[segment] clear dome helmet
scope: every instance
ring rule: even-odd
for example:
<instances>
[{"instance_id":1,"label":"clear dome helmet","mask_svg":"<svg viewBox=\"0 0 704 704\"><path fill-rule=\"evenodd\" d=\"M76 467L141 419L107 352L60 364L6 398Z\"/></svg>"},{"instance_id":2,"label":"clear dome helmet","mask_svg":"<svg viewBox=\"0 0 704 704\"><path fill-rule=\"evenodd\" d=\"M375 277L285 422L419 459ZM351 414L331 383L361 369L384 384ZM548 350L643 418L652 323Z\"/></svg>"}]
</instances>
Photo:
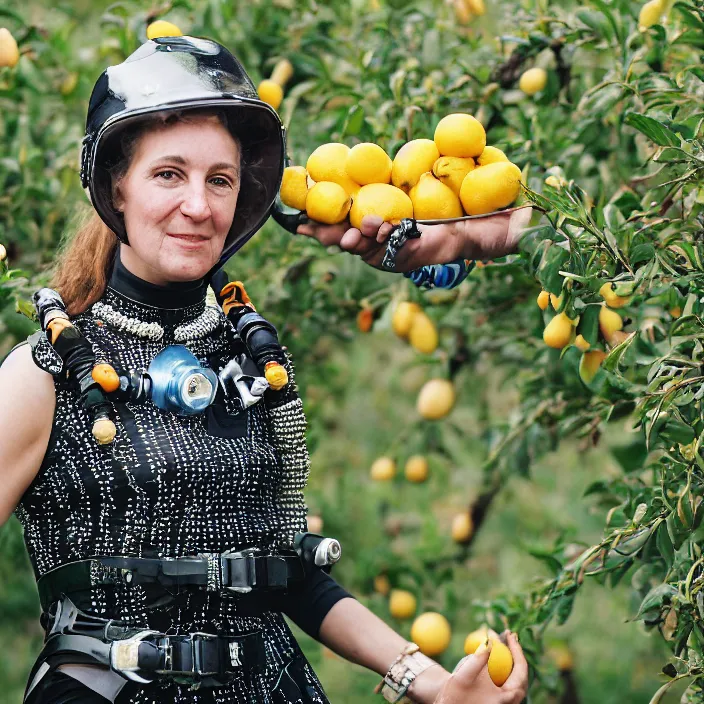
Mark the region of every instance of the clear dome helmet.
<instances>
[{"instance_id":1,"label":"clear dome helmet","mask_svg":"<svg viewBox=\"0 0 704 704\"><path fill-rule=\"evenodd\" d=\"M271 212L278 195L285 161L285 129L276 111L258 97L256 88L241 64L225 47L209 39L185 36L159 38L147 41L120 64L108 67L98 79L91 95L81 153L80 170L82 185L99 216L121 241L129 244L122 214L113 206L111 168L122 159L121 137L125 129L141 121L169 111L212 110L222 111L226 116L229 130L238 138L242 147L241 182L238 204L220 259L213 268L218 269L261 228Z\"/></svg>"}]
</instances>

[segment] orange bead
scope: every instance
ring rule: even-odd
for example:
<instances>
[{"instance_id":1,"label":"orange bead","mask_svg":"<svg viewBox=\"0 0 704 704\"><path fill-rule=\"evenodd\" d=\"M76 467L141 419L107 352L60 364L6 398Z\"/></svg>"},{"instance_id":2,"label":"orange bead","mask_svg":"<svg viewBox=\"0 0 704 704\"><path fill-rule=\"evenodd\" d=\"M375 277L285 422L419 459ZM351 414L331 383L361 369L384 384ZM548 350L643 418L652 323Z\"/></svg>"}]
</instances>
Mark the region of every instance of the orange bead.
<instances>
[{"instance_id":1,"label":"orange bead","mask_svg":"<svg viewBox=\"0 0 704 704\"><path fill-rule=\"evenodd\" d=\"M119 388L120 384L119 376L113 367L108 364L98 364L94 366L91 374L94 381L99 384L102 389L107 393L115 391Z\"/></svg>"}]
</instances>

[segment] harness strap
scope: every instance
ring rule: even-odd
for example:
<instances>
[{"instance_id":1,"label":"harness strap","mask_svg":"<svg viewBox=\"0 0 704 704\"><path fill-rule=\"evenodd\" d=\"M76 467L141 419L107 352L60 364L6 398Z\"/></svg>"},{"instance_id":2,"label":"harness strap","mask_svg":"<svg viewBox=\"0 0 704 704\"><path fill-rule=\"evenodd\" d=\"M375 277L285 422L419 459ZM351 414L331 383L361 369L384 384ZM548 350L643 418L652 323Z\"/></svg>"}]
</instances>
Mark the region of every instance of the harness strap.
<instances>
[{"instance_id":1,"label":"harness strap","mask_svg":"<svg viewBox=\"0 0 704 704\"><path fill-rule=\"evenodd\" d=\"M214 592L231 591L243 594L253 591L285 589L295 583L303 580L305 572L300 556L294 551L277 554L258 554L250 549L238 552L200 554L195 557L170 558L100 557L66 564L52 570L40 577L37 584L42 607L45 612L65 594L89 590L94 587L126 584L135 585L156 584L166 589L198 587Z\"/></svg>"}]
</instances>

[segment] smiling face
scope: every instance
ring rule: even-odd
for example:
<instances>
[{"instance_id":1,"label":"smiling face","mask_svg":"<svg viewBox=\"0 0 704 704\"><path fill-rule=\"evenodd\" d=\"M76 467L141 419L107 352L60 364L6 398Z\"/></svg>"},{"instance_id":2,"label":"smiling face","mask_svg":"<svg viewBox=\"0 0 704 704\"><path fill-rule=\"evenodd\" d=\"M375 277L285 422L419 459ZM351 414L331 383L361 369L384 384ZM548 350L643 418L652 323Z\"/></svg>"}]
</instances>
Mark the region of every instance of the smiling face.
<instances>
[{"instance_id":1,"label":"smiling face","mask_svg":"<svg viewBox=\"0 0 704 704\"><path fill-rule=\"evenodd\" d=\"M238 143L216 116L191 116L188 120L151 128L139 138L126 173L115 186L115 206L123 213L129 245L121 244L121 259L127 269L144 280L160 285L175 282L193 281L203 277L217 263L234 217L240 185L240 149Z\"/></svg>"}]
</instances>

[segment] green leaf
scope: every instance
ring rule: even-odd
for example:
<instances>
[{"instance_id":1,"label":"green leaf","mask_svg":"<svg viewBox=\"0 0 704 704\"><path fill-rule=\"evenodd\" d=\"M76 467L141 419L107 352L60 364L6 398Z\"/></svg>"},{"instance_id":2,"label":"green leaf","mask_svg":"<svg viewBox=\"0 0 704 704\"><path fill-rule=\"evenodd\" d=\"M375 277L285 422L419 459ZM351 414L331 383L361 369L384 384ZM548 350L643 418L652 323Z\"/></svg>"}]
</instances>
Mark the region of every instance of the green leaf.
<instances>
[{"instance_id":1,"label":"green leaf","mask_svg":"<svg viewBox=\"0 0 704 704\"><path fill-rule=\"evenodd\" d=\"M344 122L342 129L342 138L351 135L357 135L361 130L364 120L365 113L364 109L361 105L357 104L350 108Z\"/></svg>"},{"instance_id":2,"label":"green leaf","mask_svg":"<svg viewBox=\"0 0 704 704\"><path fill-rule=\"evenodd\" d=\"M659 527L656 536L656 544L660 554L667 564L668 570L674 562L675 552L666 524L662 523Z\"/></svg>"},{"instance_id":3,"label":"green leaf","mask_svg":"<svg viewBox=\"0 0 704 704\"><path fill-rule=\"evenodd\" d=\"M599 329L598 319L601 306L595 304L593 305L588 305L581 314L578 326L578 333L582 335L585 339L592 346L596 345L598 341Z\"/></svg>"},{"instance_id":4,"label":"green leaf","mask_svg":"<svg viewBox=\"0 0 704 704\"><path fill-rule=\"evenodd\" d=\"M643 468L648 452L647 448L643 439L638 439L630 444L611 447L611 453L624 471L628 473Z\"/></svg>"},{"instance_id":5,"label":"green leaf","mask_svg":"<svg viewBox=\"0 0 704 704\"><path fill-rule=\"evenodd\" d=\"M672 598L678 594L677 589L668 583L663 583L651 589L641 603L638 612L635 617L635 620L640 620L645 613L654 609L659 609L664 603L670 603Z\"/></svg>"},{"instance_id":6,"label":"green leaf","mask_svg":"<svg viewBox=\"0 0 704 704\"><path fill-rule=\"evenodd\" d=\"M648 116L638 113L630 112L626 114L624 121L645 135L654 142L661 146L679 146L681 140L675 133L666 126L657 120Z\"/></svg>"}]
</instances>

